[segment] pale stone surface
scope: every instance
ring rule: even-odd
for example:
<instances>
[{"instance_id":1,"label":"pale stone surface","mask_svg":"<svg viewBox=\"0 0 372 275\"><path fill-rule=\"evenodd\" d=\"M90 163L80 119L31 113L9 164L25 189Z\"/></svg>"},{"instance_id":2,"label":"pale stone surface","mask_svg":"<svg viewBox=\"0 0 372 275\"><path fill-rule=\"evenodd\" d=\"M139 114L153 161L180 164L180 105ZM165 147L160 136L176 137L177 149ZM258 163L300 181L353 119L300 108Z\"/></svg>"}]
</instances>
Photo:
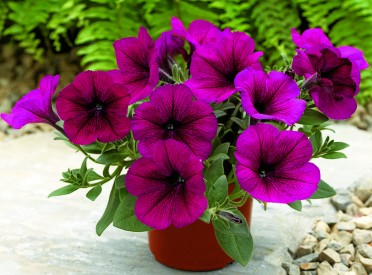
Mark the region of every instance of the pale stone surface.
<instances>
[{"instance_id":1,"label":"pale stone surface","mask_svg":"<svg viewBox=\"0 0 372 275\"><path fill-rule=\"evenodd\" d=\"M93 203L85 197L86 191L80 190L65 197L47 198L48 194L55 189L64 186L59 181L62 171L80 166L83 156L74 152L59 141L53 141L53 136L49 133L41 133L0 142L0 275L49 274L100 274L189 274L188 272L178 271L165 267L154 260L148 248L146 233L134 233L126 232L110 226L101 237L95 235L95 225L105 209L110 186L104 186L103 194ZM278 253L287 247L294 252L305 233L311 229L315 217L333 216L336 210L325 200L313 200L312 205L304 203L302 212L297 212L286 205L269 204L266 212L260 204L254 204L252 231L255 243L255 249L253 259L249 266L244 268L235 263L222 270L210 272L214 274L256 274L269 275L286 274L282 266L268 262L273 259L272 252ZM336 124L338 140L349 143L352 147L345 149L348 159L332 161L322 159L313 161L320 165L323 179L337 189L344 188L369 171L372 152L372 135L349 126Z\"/></svg>"}]
</instances>

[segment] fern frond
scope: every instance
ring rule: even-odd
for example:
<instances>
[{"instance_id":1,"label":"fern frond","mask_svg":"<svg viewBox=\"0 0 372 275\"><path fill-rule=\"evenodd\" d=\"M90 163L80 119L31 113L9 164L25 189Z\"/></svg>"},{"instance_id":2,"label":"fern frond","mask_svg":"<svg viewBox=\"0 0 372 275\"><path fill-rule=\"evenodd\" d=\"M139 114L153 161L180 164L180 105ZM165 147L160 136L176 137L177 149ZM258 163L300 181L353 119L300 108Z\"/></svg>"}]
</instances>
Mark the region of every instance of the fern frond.
<instances>
[{"instance_id":1,"label":"fern frond","mask_svg":"<svg viewBox=\"0 0 372 275\"><path fill-rule=\"evenodd\" d=\"M268 0L266 1L258 1L256 5L253 6L251 17L256 30L255 31L255 36L259 49L262 49L265 53L264 58L269 66L273 65L274 63L279 66L282 65L286 65L283 59L288 59L294 55L294 45L291 40L290 29L298 27L301 22L297 11L290 1L284 1Z\"/></svg>"},{"instance_id":2,"label":"fern frond","mask_svg":"<svg viewBox=\"0 0 372 275\"><path fill-rule=\"evenodd\" d=\"M303 11L303 15L309 23L310 27L320 27L327 32L333 44L337 46L346 45L357 47L363 51L368 63L372 65L372 0L346 0L341 3L337 1L317 0L296 0ZM362 78L361 91L357 97L360 102L364 103L372 99L372 69L370 68L362 72Z\"/></svg>"}]
</instances>

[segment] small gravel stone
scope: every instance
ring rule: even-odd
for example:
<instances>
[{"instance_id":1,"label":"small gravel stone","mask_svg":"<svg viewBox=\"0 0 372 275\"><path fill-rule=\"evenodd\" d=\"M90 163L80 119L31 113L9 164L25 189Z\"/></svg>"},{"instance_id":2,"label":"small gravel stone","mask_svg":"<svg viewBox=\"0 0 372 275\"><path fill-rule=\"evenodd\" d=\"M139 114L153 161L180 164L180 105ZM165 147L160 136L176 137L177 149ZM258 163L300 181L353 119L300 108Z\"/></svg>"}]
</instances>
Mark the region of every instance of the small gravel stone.
<instances>
[{"instance_id":1,"label":"small gravel stone","mask_svg":"<svg viewBox=\"0 0 372 275\"><path fill-rule=\"evenodd\" d=\"M344 274L344 273L349 271L349 268L347 266L342 263L337 263L333 265L333 269L339 274Z\"/></svg>"},{"instance_id":2,"label":"small gravel stone","mask_svg":"<svg viewBox=\"0 0 372 275\"><path fill-rule=\"evenodd\" d=\"M323 261L319 266L317 269L317 274L320 275L338 275L337 273L327 261Z\"/></svg>"},{"instance_id":3,"label":"small gravel stone","mask_svg":"<svg viewBox=\"0 0 372 275\"><path fill-rule=\"evenodd\" d=\"M327 246L330 241L329 239L324 239L320 241L315 248L315 252L319 253L323 251L325 249L326 249Z\"/></svg>"},{"instance_id":4,"label":"small gravel stone","mask_svg":"<svg viewBox=\"0 0 372 275\"><path fill-rule=\"evenodd\" d=\"M360 208L359 210L359 214L362 216L372 216L372 206L369 207L364 208Z\"/></svg>"},{"instance_id":5,"label":"small gravel stone","mask_svg":"<svg viewBox=\"0 0 372 275\"><path fill-rule=\"evenodd\" d=\"M347 222L352 220L352 217L349 215L348 215L341 211L338 211L336 215L336 216L340 223L341 222Z\"/></svg>"},{"instance_id":6,"label":"small gravel stone","mask_svg":"<svg viewBox=\"0 0 372 275\"><path fill-rule=\"evenodd\" d=\"M359 229L355 229L353 232L353 240L352 240L355 245L364 244L366 244L372 241L372 232L367 230Z\"/></svg>"},{"instance_id":7,"label":"small gravel stone","mask_svg":"<svg viewBox=\"0 0 372 275\"><path fill-rule=\"evenodd\" d=\"M341 262L342 263L347 266L349 267L352 261L353 257L349 254L345 253L341 253L343 254L340 254Z\"/></svg>"},{"instance_id":8,"label":"small gravel stone","mask_svg":"<svg viewBox=\"0 0 372 275\"><path fill-rule=\"evenodd\" d=\"M361 257L360 259L360 263L361 262L368 273L372 272L372 259L368 259L368 258Z\"/></svg>"},{"instance_id":9,"label":"small gravel stone","mask_svg":"<svg viewBox=\"0 0 372 275\"><path fill-rule=\"evenodd\" d=\"M315 262L311 262L309 263L304 263L299 265L301 266L299 266L301 270L307 271L310 270L316 270L318 268L319 264L320 263Z\"/></svg>"},{"instance_id":10,"label":"small gravel stone","mask_svg":"<svg viewBox=\"0 0 372 275\"><path fill-rule=\"evenodd\" d=\"M356 228L356 226L354 222L340 222L336 224L337 229L341 231L347 231L351 232L352 231Z\"/></svg>"},{"instance_id":11,"label":"small gravel stone","mask_svg":"<svg viewBox=\"0 0 372 275\"><path fill-rule=\"evenodd\" d=\"M365 206L370 208L371 206L372 208L372 194L367 200L365 203Z\"/></svg>"},{"instance_id":12,"label":"small gravel stone","mask_svg":"<svg viewBox=\"0 0 372 275\"><path fill-rule=\"evenodd\" d=\"M336 251L330 248L325 249L327 250L322 251L319 255L319 261L326 261L330 263L331 264L337 263L341 261L340 256Z\"/></svg>"},{"instance_id":13,"label":"small gravel stone","mask_svg":"<svg viewBox=\"0 0 372 275\"><path fill-rule=\"evenodd\" d=\"M344 249L344 246L341 242L334 240L332 240L328 243L327 248L330 248L336 251L340 251L343 247Z\"/></svg>"},{"instance_id":14,"label":"small gravel stone","mask_svg":"<svg viewBox=\"0 0 372 275\"><path fill-rule=\"evenodd\" d=\"M352 242L353 238L353 233L352 233L345 231L340 231L335 237L335 239L341 242L345 245L346 245Z\"/></svg>"},{"instance_id":15,"label":"small gravel stone","mask_svg":"<svg viewBox=\"0 0 372 275\"><path fill-rule=\"evenodd\" d=\"M366 177L359 179L351 188L352 190L359 199L364 202L372 195L372 178Z\"/></svg>"},{"instance_id":16,"label":"small gravel stone","mask_svg":"<svg viewBox=\"0 0 372 275\"><path fill-rule=\"evenodd\" d=\"M364 264L358 263L353 263L351 267L350 271L354 271L357 275L368 275L368 274L366 270L363 265Z\"/></svg>"},{"instance_id":17,"label":"small gravel stone","mask_svg":"<svg viewBox=\"0 0 372 275\"><path fill-rule=\"evenodd\" d=\"M359 208L356 204L353 203L349 204L346 208L346 213L349 215L354 217L355 216L356 216L359 210Z\"/></svg>"},{"instance_id":18,"label":"small gravel stone","mask_svg":"<svg viewBox=\"0 0 372 275\"><path fill-rule=\"evenodd\" d=\"M356 196L355 195L351 195L351 201L359 207L363 207L365 206L363 202Z\"/></svg>"},{"instance_id":19,"label":"small gravel stone","mask_svg":"<svg viewBox=\"0 0 372 275\"><path fill-rule=\"evenodd\" d=\"M305 245L311 244L309 245L315 244L316 246L317 242L317 238L315 236L308 234L307 234L302 242Z\"/></svg>"},{"instance_id":20,"label":"small gravel stone","mask_svg":"<svg viewBox=\"0 0 372 275\"><path fill-rule=\"evenodd\" d=\"M304 263L308 263L317 261L318 257L319 257L319 253L311 253L311 254L301 257L293 261L293 263L298 265Z\"/></svg>"},{"instance_id":21,"label":"small gravel stone","mask_svg":"<svg viewBox=\"0 0 372 275\"><path fill-rule=\"evenodd\" d=\"M354 223L355 223L357 228L364 229L368 229L372 228L372 217L368 216L363 216L354 219Z\"/></svg>"},{"instance_id":22,"label":"small gravel stone","mask_svg":"<svg viewBox=\"0 0 372 275\"><path fill-rule=\"evenodd\" d=\"M367 244L361 244L357 246L357 249L361 256L372 259L372 246L371 246Z\"/></svg>"},{"instance_id":23,"label":"small gravel stone","mask_svg":"<svg viewBox=\"0 0 372 275\"><path fill-rule=\"evenodd\" d=\"M296 265L291 263L283 263L282 266L282 268L286 271L288 275L300 275L300 270L299 266Z\"/></svg>"},{"instance_id":24,"label":"small gravel stone","mask_svg":"<svg viewBox=\"0 0 372 275\"><path fill-rule=\"evenodd\" d=\"M342 249L341 249L340 253L346 253L351 255L352 256L352 260L354 259L355 251L354 245L352 244L350 244L346 246Z\"/></svg>"},{"instance_id":25,"label":"small gravel stone","mask_svg":"<svg viewBox=\"0 0 372 275\"><path fill-rule=\"evenodd\" d=\"M314 249L316 244L308 244L306 245L300 245L297 250L296 253L296 257L299 258L306 255L310 254L314 252Z\"/></svg>"},{"instance_id":26,"label":"small gravel stone","mask_svg":"<svg viewBox=\"0 0 372 275\"><path fill-rule=\"evenodd\" d=\"M339 210L346 211L346 207L352 203L351 198L348 192L342 191L338 191L339 193L331 198L331 202L337 210Z\"/></svg>"}]
</instances>

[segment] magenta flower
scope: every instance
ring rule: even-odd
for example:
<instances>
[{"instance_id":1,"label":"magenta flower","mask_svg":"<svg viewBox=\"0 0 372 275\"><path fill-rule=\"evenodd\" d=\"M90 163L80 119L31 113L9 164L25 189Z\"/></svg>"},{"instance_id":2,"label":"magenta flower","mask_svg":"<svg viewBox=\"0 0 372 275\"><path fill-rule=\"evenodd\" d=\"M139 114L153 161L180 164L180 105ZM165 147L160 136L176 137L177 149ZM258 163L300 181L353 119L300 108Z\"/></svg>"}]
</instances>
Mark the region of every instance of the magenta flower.
<instances>
[{"instance_id":1,"label":"magenta flower","mask_svg":"<svg viewBox=\"0 0 372 275\"><path fill-rule=\"evenodd\" d=\"M192 47L191 53L195 48L207 44L216 42L220 38L222 33L220 29L211 23L207 21L203 20L194 20L189 26L187 31L183 24L178 18L174 17L171 19L172 31L173 34L188 41Z\"/></svg>"},{"instance_id":2,"label":"magenta flower","mask_svg":"<svg viewBox=\"0 0 372 275\"><path fill-rule=\"evenodd\" d=\"M297 29L292 29L292 39L295 45L300 48L305 49L305 50L314 47L326 47L333 46L331 42L322 29L318 28L312 28L303 32L302 36L295 30ZM365 59L362 51L356 48L349 46L340 46L338 48L341 53L341 57L345 58L349 58L351 62L355 63L359 70L363 70L368 68L368 64Z\"/></svg>"},{"instance_id":3,"label":"magenta flower","mask_svg":"<svg viewBox=\"0 0 372 275\"><path fill-rule=\"evenodd\" d=\"M203 176L203 165L194 155L186 145L180 142L172 140L161 141L156 144L156 153L151 157L144 157L135 161L129 169L126 176L126 187L128 192L138 197L135 207L135 214L141 222L155 229L160 230L168 227L172 224L177 228L184 227L196 221L203 213L207 207L207 200L204 195L205 187Z\"/></svg>"},{"instance_id":4,"label":"magenta flower","mask_svg":"<svg viewBox=\"0 0 372 275\"><path fill-rule=\"evenodd\" d=\"M262 69L258 59L264 53L260 52L254 52L255 44L252 38L242 32L231 32L227 29L223 33L220 40L216 43L204 45L197 48L192 57L190 72L193 77L184 83L190 87L197 99L210 103L215 102L219 103L227 99L236 91L234 80L237 74L246 68L251 67L257 69Z\"/></svg>"},{"instance_id":5,"label":"magenta flower","mask_svg":"<svg viewBox=\"0 0 372 275\"><path fill-rule=\"evenodd\" d=\"M162 33L160 37L155 41L155 47L157 54L157 61L159 66L160 72L160 78L167 82L172 82L172 66L176 63L174 57L181 54L185 58L187 58L187 54L184 48L184 41L180 38L173 35L170 30Z\"/></svg>"},{"instance_id":6,"label":"magenta flower","mask_svg":"<svg viewBox=\"0 0 372 275\"><path fill-rule=\"evenodd\" d=\"M1 118L11 126L16 129L19 129L25 125L31 123L46 123L56 127L55 123L60 120L53 110L51 100L54 93L57 87L59 79L59 75L54 76L48 75L41 79L39 84L39 88L31 91L22 97L15 105L12 110L10 114L5 113L1 114Z\"/></svg>"},{"instance_id":7,"label":"magenta flower","mask_svg":"<svg viewBox=\"0 0 372 275\"><path fill-rule=\"evenodd\" d=\"M215 136L218 127L217 120L212 108L205 103L198 101L193 101L193 94L187 86L181 84L179 85L165 85L158 88L150 95L150 102L142 103L136 110L132 122L132 130L135 139L140 141L138 146L140 153L144 156L152 155L154 143L159 140L174 139L185 143L195 155L204 160L207 159L212 149L212 140Z\"/></svg>"},{"instance_id":8,"label":"magenta flower","mask_svg":"<svg viewBox=\"0 0 372 275\"><path fill-rule=\"evenodd\" d=\"M64 129L67 136L71 142L82 145L89 144L97 140L103 142L110 142L124 138L128 133L130 129L130 120L126 117L129 99L130 98L126 88L122 85L114 83L112 78L106 73L101 71L85 71L76 76L72 84L65 87L59 94L56 101L57 112L64 121Z\"/></svg>"},{"instance_id":9,"label":"magenta flower","mask_svg":"<svg viewBox=\"0 0 372 275\"><path fill-rule=\"evenodd\" d=\"M235 79L235 87L241 92L242 104L245 111L252 117L258 120L262 119L267 120L278 120L290 125L294 124L301 118L306 106L306 102L297 98L300 94L300 90L295 81L284 73L275 71L271 71L268 75L263 71L254 70L250 68L248 68L239 73Z\"/></svg>"},{"instance_id":10,"label":"magenta flower","mask_svg":"<svg viewBox=\"0 0 372 275\"><path fill-rule=\"evenodd\" d=\"M115 81L125 86L131 95L130 104L143 99L147 97L157 85L159 81L159 73L157 59L157 54L155 50L155 44L145 28L141 27L138 34L138 38L132 37L124 38L117 40L114 44L116 59L120 72L114 71L112 77L114 77Z\"/></svg>"},{"instance_id":11,"label":"magenta flower","mask_svg":"<svg viewBox=\"0 0 372 275\"><path fill-rule=\"evenodd\" d=\"M317 166L309 162L312 156L312 145L306 136L302 132L288 131L280 131L272 125L259 123L251 126L240 135L237 141L236 151L235 156L237 160L236 171L237 178L242 188L255 198L267 202L288 203L309 198L317 189L318 184L320 180L320 172Z\"/></svg>"},{"instance_id":12,"label":"magenta flower","mask_svg":"<svg viewBox=\"0 0 372 275\"><path fill-rule=\"evenodd\" d=\"M313 99L315 104L319 109L322 112L332 119L347 119L355 112L357 105L354 97L359 90L360 78L360 69L347 58L342 58L339 50L333 47L321 48L314 47L304 51L298 50L297 54L294 58L292 67L295 73L299 75L304 76L307 81L306 86L308 87L310 95Z\"/></svg>"}]
</instances>

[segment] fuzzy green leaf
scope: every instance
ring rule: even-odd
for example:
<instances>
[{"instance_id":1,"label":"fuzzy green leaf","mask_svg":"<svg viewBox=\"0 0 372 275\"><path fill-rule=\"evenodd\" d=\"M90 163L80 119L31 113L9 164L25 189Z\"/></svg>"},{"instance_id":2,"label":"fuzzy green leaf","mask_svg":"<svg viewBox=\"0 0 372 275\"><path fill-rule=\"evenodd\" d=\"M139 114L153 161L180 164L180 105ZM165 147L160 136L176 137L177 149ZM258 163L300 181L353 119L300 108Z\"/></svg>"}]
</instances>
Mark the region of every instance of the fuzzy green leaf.
<instances>
[{"instance_id":1,"label":"fuzzy green leaf","mask_svg":"<svg viewBox=\"0 0 372 275\"><path fill-rule=\"evenodd\" d=\"M321 199L331 197L337 194L336 193L336 192L332 187L322 180L320 180L317 190L310 198L311 199Z\"/></svg>"}]
</instances>

